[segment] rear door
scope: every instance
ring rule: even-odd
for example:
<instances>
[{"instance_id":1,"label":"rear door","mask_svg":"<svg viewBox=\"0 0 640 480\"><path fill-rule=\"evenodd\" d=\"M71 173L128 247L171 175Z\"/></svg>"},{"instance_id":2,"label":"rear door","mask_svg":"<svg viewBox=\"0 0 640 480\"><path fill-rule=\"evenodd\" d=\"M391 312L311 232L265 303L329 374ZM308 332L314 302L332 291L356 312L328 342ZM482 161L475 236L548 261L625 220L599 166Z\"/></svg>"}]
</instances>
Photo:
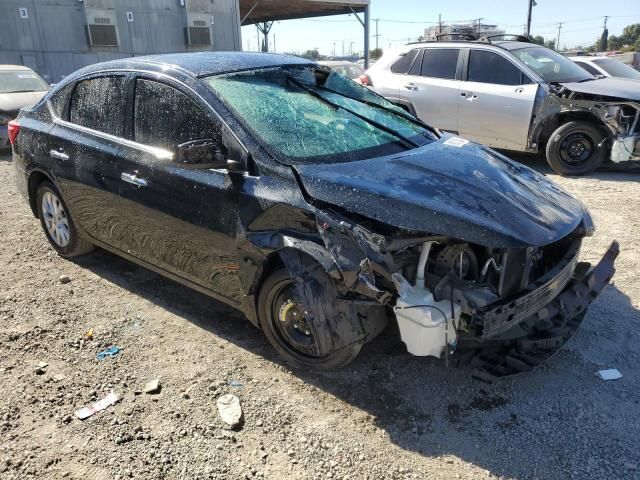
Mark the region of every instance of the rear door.
<instances>
[{"instance_id":1,"label":"rear door","mask_svg":"<svg viewBox=\"0 0 640 480\"><path fill-rule=\"evenodd\" d=\"M63 197L77 226L93 239L109 244L113 243L113 233L120 227L117 173L120 144L123 140L124 131L128 76L123 75L102 75L80 80L75 86L68 102L57 110L61 117L56 119L47 145L51 168L62 192Z\"/></svg>"},{"instance_id":2,"label":"rear door","mask_svg":"<svg viewBox=\"0 0 640 480\"><path fill-rule=\"evenodd\" d=\"M535 98L539 86L524 73L507 55L486 49L471 48L459 95L459 135L493 147L515 150L524 150L527 146L527 140Z\"/></svg>"},{"instance_id":3,"label":"rear door","mask_svg":"<svg viewBox=\"0 0 640 480\"><path fill-rule=\"evenodd\" d=\"M400 88L404 97L411 103L418 117L427 123L441 129L454 132L458 131L458 101L460 82L458 74L459 70L459 48L439 48L422 49L403 80Z\"/></svg>"},{"instance_id":4,"label":"rear door","mask_svg":"<svg viewBox=\"0 0 640 480\"><path fill-rule=\"evenodd\" d=\"M236 242L238 227L238 187L251 180L239 172L230 173L224 169L216 169L207 164L187 165L176 162L176 146L190 141L208 139L221 142L223 125L213 116L207 106L180 83L167 79L142 76L135 78L135 90L132 108L132 139L123 146L119 167L119 189L122 203L121 216L124 228L120 242L125 252L156 267L214 292L232 303L239 303L241 289Z\"/></svg>"}]
</instances>

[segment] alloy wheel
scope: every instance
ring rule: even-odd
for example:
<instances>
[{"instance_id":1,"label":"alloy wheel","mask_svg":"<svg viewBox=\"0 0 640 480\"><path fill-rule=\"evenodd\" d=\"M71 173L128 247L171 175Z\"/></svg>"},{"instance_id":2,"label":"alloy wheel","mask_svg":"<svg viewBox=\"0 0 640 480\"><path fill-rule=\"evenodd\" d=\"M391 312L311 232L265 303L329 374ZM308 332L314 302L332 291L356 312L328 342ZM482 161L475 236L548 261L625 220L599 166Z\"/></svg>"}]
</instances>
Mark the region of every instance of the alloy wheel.
<instances>
[{"instance_id":1,"label":"alloy wheel","mask_svg":"<svg viewBox=\"0 0 640 480\"><path fill-rule=\"evenodd\" d=\"M47 191L42 197L42 212L44 221L48 234L58 247L64 248L69 245L70 237L70 232L68 216L61 201L54 193Z\"/></svg>"}]
</instances>

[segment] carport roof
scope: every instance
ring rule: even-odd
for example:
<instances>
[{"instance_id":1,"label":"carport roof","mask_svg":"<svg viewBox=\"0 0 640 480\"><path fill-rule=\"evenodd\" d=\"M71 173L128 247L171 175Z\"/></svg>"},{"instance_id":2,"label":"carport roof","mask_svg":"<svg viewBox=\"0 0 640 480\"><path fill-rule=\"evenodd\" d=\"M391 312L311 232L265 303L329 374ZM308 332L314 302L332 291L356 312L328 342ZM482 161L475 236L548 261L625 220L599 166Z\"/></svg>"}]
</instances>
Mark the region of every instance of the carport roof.
<instances>
[{"instance_id":1,"label":"carport roof","mask_svg":"<svg viewBox=\"0 0 640 480\"><path fill-rule=\"evenodd\" d=\"M239 0L240 10L240 16L242 20L242 25L246 25L277 20L297 19L301 18L345 14L349 14L354 12L363 12L370 2L369 0Z\"/></svg>"}]
</instances>

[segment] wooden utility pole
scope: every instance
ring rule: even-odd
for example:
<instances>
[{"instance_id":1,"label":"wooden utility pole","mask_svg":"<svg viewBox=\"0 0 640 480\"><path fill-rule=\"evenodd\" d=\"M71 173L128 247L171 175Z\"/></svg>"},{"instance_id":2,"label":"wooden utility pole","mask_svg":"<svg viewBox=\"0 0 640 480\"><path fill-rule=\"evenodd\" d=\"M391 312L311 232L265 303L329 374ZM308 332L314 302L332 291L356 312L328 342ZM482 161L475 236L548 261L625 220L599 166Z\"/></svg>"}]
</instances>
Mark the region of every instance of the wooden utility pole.
<instances>
[{"instance_id":1,"label":"wooden utility pole","mask_svg":"<svg viewBox=\"0 0 640 480\"><path fill-rule=\"evenodd\" d=\"M558 25L558 32L556 44L556 50L560 51L560 40L561 30L563 23L564 22L560 22Z\"/></svg>"},{"instance_id":2,"label":"wooden utility pole","mask_svg":"<svg viewBox=\"0 0 640 480\"><path fill-rule=\"evenodd\" d=\"M531 24L532 14L532 9L534 4L534 0L529 0L528 5L528 12L526 30L526 36L529 37L530 35Z\"/></svg>"},{"instance_id":3,"label":"wooden utility pole","mask_svg":"<svg viewBox=\"0 0 640 480\"><path fill-rule=\"evenodd\" d=\"M378 50L379 46L379 37L381 36L379 33L379 18L374 19L376 26L376 32L374 36L376 40L376 50Z\"/></svg>"}]
</instances>

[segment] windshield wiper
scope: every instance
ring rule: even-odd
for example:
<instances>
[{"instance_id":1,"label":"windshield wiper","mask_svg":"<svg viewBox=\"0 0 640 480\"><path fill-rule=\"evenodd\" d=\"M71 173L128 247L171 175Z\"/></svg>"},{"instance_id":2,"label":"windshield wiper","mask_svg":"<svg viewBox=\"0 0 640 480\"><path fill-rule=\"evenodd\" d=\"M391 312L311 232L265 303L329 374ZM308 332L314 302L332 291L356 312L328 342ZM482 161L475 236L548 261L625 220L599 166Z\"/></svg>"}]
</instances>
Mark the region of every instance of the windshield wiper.
<instances>
[{"instance_id":1,"label":"windshield wiper","mask_svg":"<svg viewBox=\"0 0 640 480\"><path fill-rule=\"evenodd\" d=\"M37 91L35 90L16 90L12 91L4 92L5 94L18 93L29 93Z\"/></svg>"},{"instance_id":2,"label":"windshield wiper","mask_svg":"<svg viewBox=\"0 0 640 480\"><path fill-rule=\"evenodd\" d=\"M361 99L347 95L343 93L325 86L321 86L320 88L327 91L344 97L358 102L368 106L374 107L382 110L388 113L393 114L397 116L413 123L426 129L435 134L436 134L436 130L432 127L423 122L419 119L411 115L406 114L402 112L365 99Z\"/></svg>"},{"instance_id":3,"label":"windshield wiper","mask_svg":"<svg viewBox=\"0 0 640 480\"><path fill-rule=\"evenodd\" d=\"M338 104L328 99L310 87L307 86L290 75L286 75L287 80L291 82L306 92L322 101L324 103L330 106L336 110L341 109L347 112L377 128L399 139L411 148L418 148L419 145L405 136L391 128L356 112Z\"/></svg>"}]
</instances>

